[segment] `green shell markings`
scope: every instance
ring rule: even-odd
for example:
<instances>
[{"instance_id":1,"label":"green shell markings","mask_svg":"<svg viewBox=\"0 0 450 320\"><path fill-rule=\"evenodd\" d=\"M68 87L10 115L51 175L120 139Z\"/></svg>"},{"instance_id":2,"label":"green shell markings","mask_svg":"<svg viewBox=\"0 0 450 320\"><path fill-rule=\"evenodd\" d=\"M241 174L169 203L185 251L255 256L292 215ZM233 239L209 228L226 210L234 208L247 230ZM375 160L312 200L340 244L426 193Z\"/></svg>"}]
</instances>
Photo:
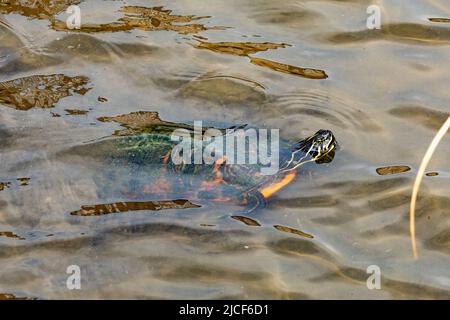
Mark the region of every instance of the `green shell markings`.
<instances>
[{"instance_id":1,"label":"green shell markings","mask_svg":"<svg viewBox=\"0 0 450 320\"><path fill-rule=\"evenodd\" d=\"M276 170L273 174L262 174L264 166L258 162L245 163L230 160L225 148L214 148L213 161L202 158L199 163L195 158L196 149L202 154L215 143L216 139L204 140L189 139L192 151L187 157L180 149L180 141L175 141L166 129L142 133L134 132L134 135L115 136L79 147L75 147L75 154L89 156L102 161L101 169L96 173L94 178L97 186L98 198L107 201L111 201L110 205L101 205L101 214L139 210L157 210L170 207L168 203L161 203L162 200L177 199L177 203L173 202L173 208L192 208L198 205L179 199L189 199L198 202L232 202L245 206L244 213L248 213L264 205L271 196L293 181L299 171L308 166L332 161L337 147L337 142L332 132L328 130L320 130L306 139L297 142L279 141L279 149ZM244 126L234 126L219 130L227 133L220 138L226 137L248 128ZM254 152L259 152L258 148L247 148L244 159L249 160ZM137 206L136 201L155 201L151 205ZM93 215L92 210L98 207L90 206L90 213L85 215ZM181 125L190 134L188 126ZM267 155L272 155L275 151L271 150ZM77 211L77 215L82 215L83 211ZM177 161L174 154L178 155Z\"/></svg>"}]
</instances>

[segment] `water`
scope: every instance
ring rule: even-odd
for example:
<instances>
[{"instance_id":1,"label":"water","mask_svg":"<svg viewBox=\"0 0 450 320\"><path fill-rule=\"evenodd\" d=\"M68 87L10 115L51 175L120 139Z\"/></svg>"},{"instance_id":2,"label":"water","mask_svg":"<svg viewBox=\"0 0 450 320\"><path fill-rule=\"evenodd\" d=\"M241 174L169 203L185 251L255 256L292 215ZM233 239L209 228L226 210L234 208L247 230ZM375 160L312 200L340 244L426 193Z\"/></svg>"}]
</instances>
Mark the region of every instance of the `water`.
<instances>
[{"instance_id":1,"label":"water","mask_svg":"<svg viewBox=\"0 0 450 320\"><path fill-rule=\"evenodd\" d=\"M382 30L366 30L366 8L375 1L207 1L102 1L36 1L20 1L0 1L0 161L0 298L222 298L343 298L448 299L450 295L450 199L448 195L450 174L448 134L442 141L427 171L438 174L425 177L419 196L417 214L417 237L420 260L413 261L410 246L408 211L413 180L428 144L449 113L450 23L430 18L450 18L450 4L444 0L406 1L376 1L382 12ZM99 185L93 177L103 167L73 151L93 140L136 131L155 120L155 111L165 123L186 123L196 120L281 129L282 138L298 140L322 128L334 131L341 147L333 161L301 176L274 197L266 209L236 221L229 214L242 208L235 204L206 202L202 206L153 211L149 205L101 216L71 215L83 206L107 203L98 198ZM83 28L78 31L67 30L65 9L71 4L80 4ZM81 266L82 291L66 289L66 268L71 265ZM367 266L379 265L382 277L381 290L367 290Z\"/></svg>"}]
</instances>

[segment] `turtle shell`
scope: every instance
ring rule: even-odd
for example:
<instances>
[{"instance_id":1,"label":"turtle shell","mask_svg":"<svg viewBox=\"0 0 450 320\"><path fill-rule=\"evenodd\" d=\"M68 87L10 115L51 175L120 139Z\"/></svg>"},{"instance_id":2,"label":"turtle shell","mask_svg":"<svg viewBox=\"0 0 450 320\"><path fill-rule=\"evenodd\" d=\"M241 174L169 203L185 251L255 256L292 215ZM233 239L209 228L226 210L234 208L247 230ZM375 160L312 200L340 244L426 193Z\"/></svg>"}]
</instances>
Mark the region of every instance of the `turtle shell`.
<instances>
[{"instance_id":1,"label":"turtle shell","mask_svg":"<svg viewBox=\"0 0 450 320\"><path fill-rule=\"evenodd\" d=\"M102 199L157 199L173 197L178 198L221 200L239 199L241 195L252 188L266 184L276 178L276 174L271 176L261 174L262 164L230 164L219 154L215 154L216 162L209 164L175 164L169 159L178 141L172 141L169 135L155 133L131 136L120 136L97 142L90 145L88 154L103 161L101 169L96 172L94 179L98 189L98 196ZM291 154L287 142L280 141L280 162L285 161ZM202 151L211 143L193 141L201 144ZM252 152L258 152L253 149L246 152L246 159L250 158Z\"/></svg>"}]
</instances>

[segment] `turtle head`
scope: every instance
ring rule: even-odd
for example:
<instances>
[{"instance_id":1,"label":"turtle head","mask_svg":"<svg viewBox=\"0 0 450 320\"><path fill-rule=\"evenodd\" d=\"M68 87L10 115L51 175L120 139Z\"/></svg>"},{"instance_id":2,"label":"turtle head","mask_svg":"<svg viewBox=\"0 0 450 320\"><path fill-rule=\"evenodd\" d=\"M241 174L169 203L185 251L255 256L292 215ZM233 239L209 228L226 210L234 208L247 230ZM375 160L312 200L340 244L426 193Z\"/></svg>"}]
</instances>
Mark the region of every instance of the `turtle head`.
<instances>
[{"instance_id":1,"label":"turtle head","mask_svg":"<svg viewBox=\"0 0 450 320\"><path fill-rule=\"evenodd\" d=\"M335 137L331 131L327 130L319 130L313 135L291 146L292 155L290 160L288 162L286 168L288 170L296 169L297 168L305 163L314 161L319 164L331 162L334 157L336 149L338 145Z\"/></svg>"}]
</instances>

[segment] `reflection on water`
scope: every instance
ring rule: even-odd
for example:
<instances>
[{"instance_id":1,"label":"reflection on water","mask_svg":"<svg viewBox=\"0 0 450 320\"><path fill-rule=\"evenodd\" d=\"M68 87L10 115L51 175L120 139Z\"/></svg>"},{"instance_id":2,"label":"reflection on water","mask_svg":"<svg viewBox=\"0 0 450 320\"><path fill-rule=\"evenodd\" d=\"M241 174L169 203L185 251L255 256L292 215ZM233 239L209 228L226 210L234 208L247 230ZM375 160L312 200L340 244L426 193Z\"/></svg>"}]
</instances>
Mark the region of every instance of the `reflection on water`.
<instances>
[{"instance_id":1,"label":"reflection on water","mask_svg":"<svg viewBox=\"0 0 450 320\"><path fill-rule=\"evenodd\" d=\"M377 40L388 40L398 42L407 42L424 44L429 45L442 45L450 43L450 30L445 27L432 26L412 23L395 23L391 24L385 24L382 29L376 31L370 30L364 30L353 32L343 32L334 34L329 36L328 40L333 43L350 43L363 42Z\"/></svg>"},{"instance_id":2,"label":"reflection on water","mask_svg":"<svg viewBox=\"0 0 450 320\"><path fill-rule=\"evenodd\" d=\"M325 298L427 298L446 299L450 296L450 218L448 139L443 140L430 164L417 203L417 239L422 258L414 263L410 249L408 212L412 185L421 158L436 131L449 115L449 3L443 0L409 1L407 11L402 1L382 1L382 30L366 30L366 9L373 1L230 1L162 1L156 8L145 1L74 1L0 1L0 270L0 299L95 298L259 298L292 299ZM338 138L340 147L333 162L303 170L293 182L272 197L264 209L248 214L234 214L243 208L237 196L224 186L214 186L198 201L196 194L185 193L185 180L169 174L169 181L160 180L159 169L142 170L137 162L150 154L143 151L135 161L120 153L120 139L133 139L142 134L170 134L176 127L192 131L193 120L203 120L205 129L212 127L222 130L246 127L279 128L283 139L297 141L320 129L330 129ZM66 290L66 267L75 264L81 266L83 292ZM81 6L82 22L80 30L67 30L65 10L74 3ZM378 265L382 273L382 290L367 290L367 266ZM189 181L202 186L202 175Z\"/></svg>"},{"instance_id":3,"label":"reflection on water","mask_svg":"<svg viewBox=\"0 0 450 320\"><path fill-rule=\"evenodd\" d=\"M391 109L390 112L391 114L399 118L402 118L408 121L412 121L427 128L437 131L442 125L445 121L450 115L450 113L446 113L441 111L435 110L429 108L418 106L401 106Z\"/></svg>"}]
</instances>

